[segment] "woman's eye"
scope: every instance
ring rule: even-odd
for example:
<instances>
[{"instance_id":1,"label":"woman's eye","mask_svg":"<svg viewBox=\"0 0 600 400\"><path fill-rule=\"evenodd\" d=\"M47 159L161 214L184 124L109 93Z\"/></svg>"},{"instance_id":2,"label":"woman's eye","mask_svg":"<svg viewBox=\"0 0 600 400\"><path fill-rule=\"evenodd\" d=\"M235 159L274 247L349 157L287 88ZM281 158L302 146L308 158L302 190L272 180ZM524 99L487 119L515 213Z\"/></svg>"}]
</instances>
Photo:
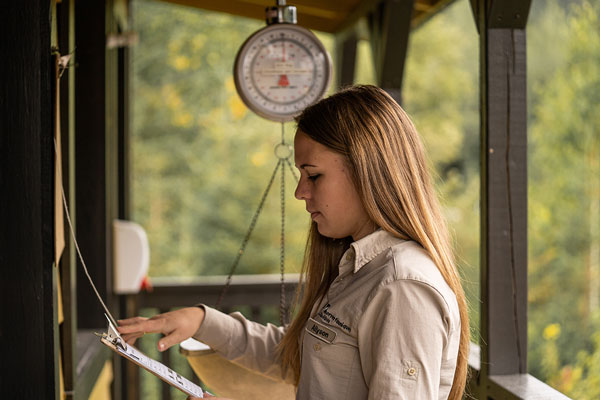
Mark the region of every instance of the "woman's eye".
<instances>
[{"instance_id":1,"label":"woman's eye","mask_svg":"<svg viewBox=\"0 0 600 400\"><path fill-rule=\"evenodd\" d=\"M312 181L316 181L319 176L320 178L321 174L315 174L313 175L309 175L308 178L309 179Z\"/></svg>"}]
</instances>

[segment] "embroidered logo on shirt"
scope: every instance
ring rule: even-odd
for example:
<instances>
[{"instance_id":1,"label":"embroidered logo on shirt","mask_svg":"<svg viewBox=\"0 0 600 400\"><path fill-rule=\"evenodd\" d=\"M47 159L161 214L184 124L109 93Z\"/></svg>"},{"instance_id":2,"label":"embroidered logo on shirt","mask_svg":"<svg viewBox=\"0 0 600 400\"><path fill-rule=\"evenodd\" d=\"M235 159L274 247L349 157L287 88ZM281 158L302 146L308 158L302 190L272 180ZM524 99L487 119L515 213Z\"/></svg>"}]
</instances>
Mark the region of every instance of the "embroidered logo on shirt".
<instances>
[{"instance_id":1,"label":"embroidered logo on shirt","mask_svg":"<svg viewBox=\"0 0 600 400\"><path fill-rule=\"evenodd\" d=\"M328 323L332 323L332 322L338 325L341 329L345 330L349 333L351 332L351 328L343 322L339 320L339 318L330 312L328 311L331 305L329 303L325 305L321 311L319 311L318 316L324 321Z\"/></svg>"},{"instance_id":2,"label":"embroidered logo on shirt","mask_svg":"<svg viewBox=\"0 0 600 400\"><path fill-rule=\"evenodd\" d=\"M313 336L323 341L328 343L332 343L336 336L336 333L332 330L328 328L311 318L309 318L306 330L309 333Z\"/></svg>"}]
</instances>

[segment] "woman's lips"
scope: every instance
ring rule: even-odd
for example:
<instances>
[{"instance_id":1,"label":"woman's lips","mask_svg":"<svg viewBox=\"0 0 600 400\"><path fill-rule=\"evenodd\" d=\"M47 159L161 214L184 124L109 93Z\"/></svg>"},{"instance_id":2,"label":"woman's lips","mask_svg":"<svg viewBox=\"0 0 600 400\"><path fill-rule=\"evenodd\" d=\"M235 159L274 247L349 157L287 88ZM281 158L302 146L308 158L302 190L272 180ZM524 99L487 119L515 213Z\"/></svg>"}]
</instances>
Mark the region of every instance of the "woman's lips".
<instances>
[{"instance_id":1,"label":"woman's lips","mask_svg":"<svg viewBox=\"0 0 600 400\"><path fill-rule=\"evenodd\" d=\"M310 212L311 218L313 220L315 220L316 217L320 215L320 212Z\"/></svg>"}]
</instances>

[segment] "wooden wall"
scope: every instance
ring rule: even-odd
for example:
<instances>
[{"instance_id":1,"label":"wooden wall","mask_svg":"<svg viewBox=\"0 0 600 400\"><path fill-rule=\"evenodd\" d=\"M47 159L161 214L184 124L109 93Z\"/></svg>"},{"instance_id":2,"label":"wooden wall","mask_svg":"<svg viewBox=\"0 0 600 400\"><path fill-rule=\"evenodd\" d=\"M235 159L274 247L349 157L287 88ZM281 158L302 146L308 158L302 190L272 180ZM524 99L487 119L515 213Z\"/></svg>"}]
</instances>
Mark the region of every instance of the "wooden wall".
<instances>
[{"instance_id":1,"label":"wooden wall","mask_svg":"<svg viewBox=\"0 0 600 400\"><path fill-rule=\"evenodd\" d=\"M56 269L53 265L54 252L53 179L54 156L52 139L53 127L51 92L54 79L50 46L50 1L23 0L18 2L3 2L0 18L0 53L3 57L1 67L3 83L0 87L0 108L2 115L0 123L0 264L2 271L0 286L2 326L0 337L2 344L0 397L10 394L10 398L49 399L56 397L58 381L58 346L56 302Z\"/></svg>"}]
</instances>

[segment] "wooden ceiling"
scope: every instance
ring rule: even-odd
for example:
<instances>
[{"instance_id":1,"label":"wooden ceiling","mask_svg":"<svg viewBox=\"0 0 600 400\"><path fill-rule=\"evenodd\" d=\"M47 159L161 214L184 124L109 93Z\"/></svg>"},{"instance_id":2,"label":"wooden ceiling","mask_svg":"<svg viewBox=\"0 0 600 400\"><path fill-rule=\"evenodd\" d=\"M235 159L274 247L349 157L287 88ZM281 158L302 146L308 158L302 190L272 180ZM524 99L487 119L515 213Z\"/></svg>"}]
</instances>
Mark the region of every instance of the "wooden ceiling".
<instances>
[{"instance_id":1,"label":"wooden ceiling","mask_svg":"<svg viewBox=\"0 0 600 400\"><path fill-rule=\"evenodd\" d=\"M383 0L291 0L286 3L297 7L299 25L310 29L332 33L340 32L351 26ZM227 13L256 19L265 20L265 8L276 5L276 0L162 0L172 3L198 8ZM414 0L414 9L412 19L412 28L418 26L441 9L454 0Z\"/></svg>"}]
</instances>

